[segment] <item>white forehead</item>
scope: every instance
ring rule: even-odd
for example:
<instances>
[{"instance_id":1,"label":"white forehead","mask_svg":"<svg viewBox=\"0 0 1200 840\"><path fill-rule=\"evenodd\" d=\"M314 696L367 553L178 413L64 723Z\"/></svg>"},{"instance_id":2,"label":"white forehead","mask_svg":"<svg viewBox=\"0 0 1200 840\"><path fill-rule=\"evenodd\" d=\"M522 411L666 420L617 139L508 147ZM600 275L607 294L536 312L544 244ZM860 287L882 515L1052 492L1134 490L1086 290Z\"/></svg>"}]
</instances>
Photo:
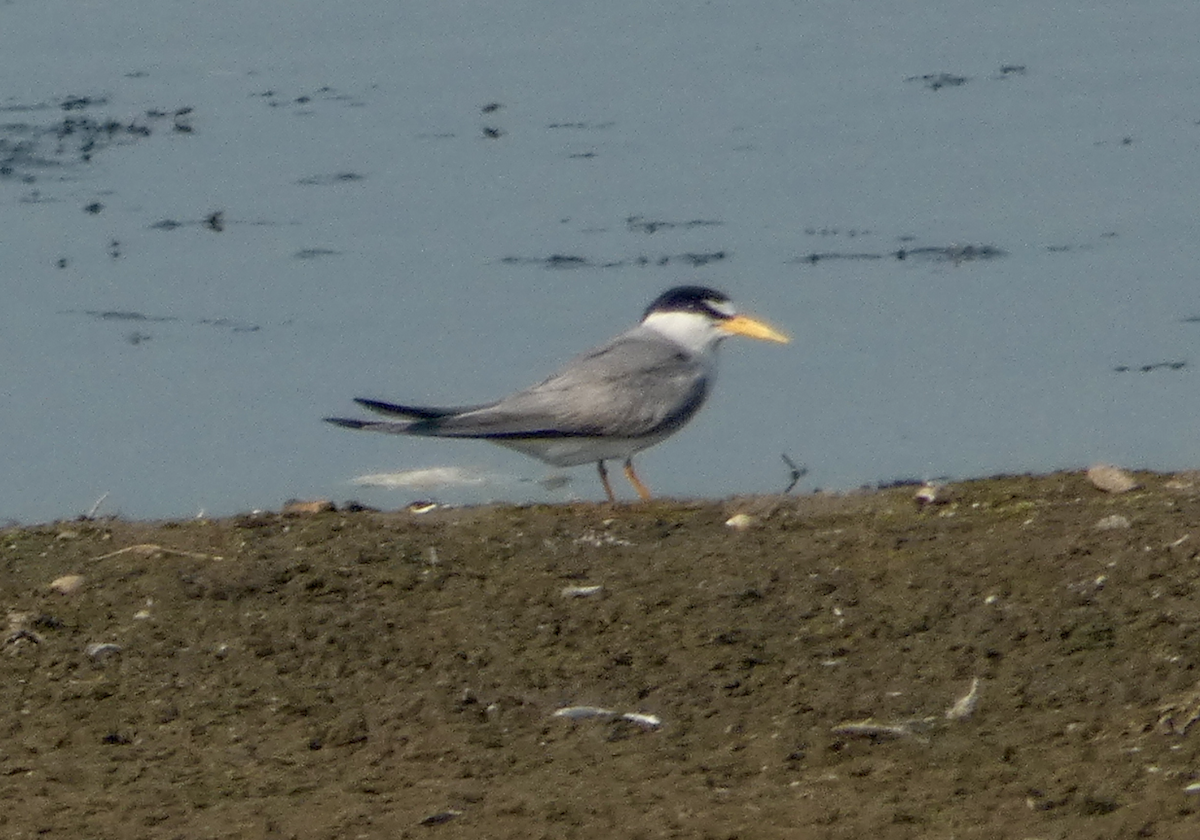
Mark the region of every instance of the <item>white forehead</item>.
<instances>
[{"instance_id":1,"label":"white forehead","mask_svg":"<svg viewBox=\"0 0 1200 840\"><path fill-rule=\"evenodd\" d=\"M736 315L736 309L731 301L725 300L723 301L719 300L706 299L705 303L709 308L720 315L728 318Z\"/></svg>"}]
</instances>

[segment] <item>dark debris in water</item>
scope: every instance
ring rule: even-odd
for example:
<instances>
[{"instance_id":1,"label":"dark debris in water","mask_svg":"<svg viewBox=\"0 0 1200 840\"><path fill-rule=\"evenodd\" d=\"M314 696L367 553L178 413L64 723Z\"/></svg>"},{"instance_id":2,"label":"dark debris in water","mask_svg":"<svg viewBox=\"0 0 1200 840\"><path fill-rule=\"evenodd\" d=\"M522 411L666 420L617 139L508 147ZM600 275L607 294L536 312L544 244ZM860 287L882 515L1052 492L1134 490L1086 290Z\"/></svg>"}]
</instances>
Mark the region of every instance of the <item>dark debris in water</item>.
<instances>
[{"instance_id":1,"label":"dark debris in water","mask_svg":"<svg viewBox=\"0 0 1200 840\"><path fill-rule=\"evenodd\" d=\"M184 323L196 326L205 326L225 330L232 333L247 333L256 332L262 329L261 325L225 317L197 319L188 323L176 316L152 315L134 310L123 310L119 309L103 310L88 309L90 310L63 310L58 314L71 315L80 315L101 321L144 324L161 323ZM125 340L135 346L151 339L152 335L141 330L133 330L125 334Z\"/></svg>"},{"instance_id":2,"label":"dark debris in water","mask_svg":"<svg viewBox=\"0 0 1200 840\"><path fill-rule=\"evenodd\" d=\"M994 246L986 245L953 245L952 246L922 247L902 249L894 253L898 259L921 258L958 263L969 261L993 259L1006 256L1007 252Z\"/></svg>"},{"instance_id":3,"label":"dark debris in water","mask_svg":"<svg viewBox=\"0 0 1200 840\"><path fill-rule=\"evenodd\" d=\"M553 130L602 130L610 128L616 124L615 121L610 120L601 122L573 121L556 122L548 124L547 128Z\"/></svg>"},{"instance_id":4,"label":"dark debris in water","mask_svg":"<svg viewBox=\"0 0 1200 840\"><path fill-rule=\"evenodd\" d=\"M172 316L150 316L140 312L124 310L85 310L80 313L73 311L68 311L63 314L83 314L99 320L110 321L128 321L161 322L177 321L178 319Z\"/></svg>"},{"instance_id":5,"label":"dark debris in water","mask_svg":"<svg viewBox=\"0 0 1200 840\"><path fill-rule=\"evenodd\" d=\"M964 76L943 72L908 77L904 80L907 82L919 82L924 84L924 86L931 90L936 91L946 87L955 87L963 85L970 79Z\"/></svg>"},{"instance_id":6,"label":"dark debris in water","mask_svg":"<svg viewBox=\"0 0 1200 840\"><path fill-rule=\"evenodd\" d=\"M198 325L210 326L229 330L234 333L257 332L261 329L260 325L241 322L227 318L218 318L214 319L201 319L195 322Z\"/></svg>"},{"instance_id":7,"label":"dark debris in water","mask_svg":"<svg viewBox=\"0 0 1200 840\"><path fill-rule=\"evenodd\" d=\"M202 219L183 221L169 218L160 220L148 226L150 230L172 231L184 226L199 226L214 232L223 232L227 223L223 210L217 210L211 212Z\"/></svg>"},{"instance_id":8,"label":"dark debris in water","mask_svg":"<svg viewBox=\"0 0 1200 840\"><path fill-rule=\"evenodd\" d=\"M169 121L175 132L190 133L194 130L185 119L194 111L191 107L149 109L139 116L118 118L91 113L110 104L106 97L68 96L56 101L32 103L3 103L0 112L31 114L46 113L47 119L41 122L27 121L0 125L0 178L18 178L27 183L35 182L37 171L90 162L95 154L113 145L131 143L151 136L160 122Z\"/></svg>"},{"instance_id":9,"label":"dark debris in water","mask_svg":"<svg viewBox=\"0 0 1200 840\"><path fill-rule=\"evenodd\" d=\"M796 259L792 262L815 264L830 260L874 260L893 259L898 260L921 259L942 262L950 262L956 265L966 262L988 260L1007 256L1007 252L997 247L989 245L954 245L950 246L925 246L899 249L887 252L814 252Z\"/></svg>"},{"instance_id":10,"label":"dark debris in water","mask_svg":"<svg viewBox=\"0 0 1200 840\"><path fill-rule=\"evenodd\" d=\"M295 259L306 260L316 259L330 256L337 256L342 253L336 250L325 248L314 247L299 250L294 255Z\"/></svg>"},{"instance_id":11,"label":"dark debris in water","mask_svg":"<svg viewBox=\"0 0 1200 840\"><path fill-rule=\"evenodd\" d=\"M905 82L922 84L931 91L936 91L946 88L963 86L972 78L970 77L947 72L937 72L928 74L906 77ZM1027 75L1027 65L1013 63L1001 65L991 79L1000 80Z\"/></svg>"},{"instance_id":12,"label":"dark debris in water","mask_svg":"<svg viewBox=\"0 0 1200 840\"><path fill-rule=\"evenodd\" d=\"M677 222L661 220L653 220L640 216L634 216L626 217L626 226L629 231L648 234L654 234L661 230L684 229L690 229L698 227L712 227L719 226L724 223L717 220L699 219Z\"/></svg>"},{"instance_id":13,"label":"dark debris in water","mask_svg":"<svg viewBox=\"0 0 1200 840\"><path fill-rule=\"evenodd\" d=\"M685 252L680 254L652 256L641 255L628 259L612 261L597 261L577 255L554 254L547 257L527 257L509 256L501 258L501 263L511 265L525 265L538 266L549 269L604 269L628 267L658 267L677 264L682 264L694 268L729 258L729 252L722 250L710 252Z\"/></svg>"},{"instance_id":14,"label":"dark debris in water","mask_svg":"<svg viewBox=\"0 0 1200 840\"><path fill-rule=\"evenodd\" d=\"M1174 360L1172 361L1165 361L1137 366L1119 365L1113 368L1114 372L1123 373L1129 372L1148 373L1164 370L1176 371L1186 369L1189 363L1185 360Z\"/></svg>"},{"instance_id":15,"label":"dark debris in water","mask_svg":"<svg viewBox=\"0 0 1200 840\"><path fill-rule=\"evenodd\" d=\"M353 183L365 180L365 176L355 172L339 172L337 173L308 176L299 179L296 183L305 186L325 186L339 184Z\"/></svg>"},{"instance_id":16,"label":"dark debris in water","mask_svg":"<svg viewBox=\"0 0 1200 840\"><path fill-rule=\"evenodd\" d=\"M325 103L336 103L351 107L361 107L364 103L353 95L339 91L331 86L324 85L311 92L295 94L286 94L273 89L262 91L252 95L263 99L271 108L296 107L302 112L310 110L315 105Z\"/></svg>"},{"instance_id":17,"label":"dark debris in water","mask_svg":"<svg viewBox=\"0 0 1200 840\"><path fill-rule=\"evenodd\" d=\"M834 226L825 226L821 227L809 227L805 228L804 233L809 236L831 237L842 236L853 238L871 235L873 231L863 228L847 228L845 229Z\"/></svg>"}]
</instances>

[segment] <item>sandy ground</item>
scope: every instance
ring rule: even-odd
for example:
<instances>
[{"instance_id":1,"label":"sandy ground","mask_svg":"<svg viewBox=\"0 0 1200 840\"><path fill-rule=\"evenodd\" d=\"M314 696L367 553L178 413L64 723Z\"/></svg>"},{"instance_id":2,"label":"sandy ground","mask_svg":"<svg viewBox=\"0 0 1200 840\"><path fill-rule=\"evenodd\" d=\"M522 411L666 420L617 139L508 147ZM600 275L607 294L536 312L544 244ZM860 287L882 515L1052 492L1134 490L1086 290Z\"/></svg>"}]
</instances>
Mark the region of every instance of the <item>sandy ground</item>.
<instances>
[{"instance_id":1,"label":"sandy ground","mask_svg":"<svg viewBox=\"0 0 1200 840\"><path fill-rule=\"evenodd\" d=\"M943 503L918 507L911 487L847 495L614 506L492 507L427 513L334 512L165 523L82 521L0 530L0 592L8 623L0 656L0 834L8 838L480 838L1195 838L1200 827L1200 480L1191 475L1138 475L1142 488L1121 494L1101 493L1081 473L975 481L949 487ZM724 524L738 511L753 514L744 531Z\"/></svg>"}]
</instances>

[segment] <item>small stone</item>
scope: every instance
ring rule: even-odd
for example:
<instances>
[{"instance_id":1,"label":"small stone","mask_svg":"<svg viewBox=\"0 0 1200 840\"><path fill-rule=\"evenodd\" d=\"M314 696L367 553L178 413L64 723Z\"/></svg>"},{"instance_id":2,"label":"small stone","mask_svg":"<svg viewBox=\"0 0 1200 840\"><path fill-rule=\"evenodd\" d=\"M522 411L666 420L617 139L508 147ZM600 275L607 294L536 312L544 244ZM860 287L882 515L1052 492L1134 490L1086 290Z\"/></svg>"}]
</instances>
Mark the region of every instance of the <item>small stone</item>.
<instances>
[{"instance_id":1,"label":"small stone","mask_svg":"<svg viewBox=\"0 0 1200 840\"><path fill-rule=\"evenodd\" d=\"M446 810L432 814L422 819L419 824L426 826L439 825L450 821L462 815L462 811L453 809Z\"/></svg>"},{"instance_id":2,"label":"small stone","mask_svg":"<svg viewBox=\"0 0 1200 840\"><path fill-rule=\"evenodd\" d=\"M85 577L75 574L62 576L56 579L49 584L49 589L60 594L69 596L77 593L82 587L85 581Z\"/></svg>"},{"instance_id":3,"label":"small stone","mask_svg":"<svg viewBox=\"0 0 1200 840\"><path fill-rule=\"evenodd\" d=\"M918 506L923 506L935 504L940 502L939 495L939 486L930 482L926 482L914 493L914 499Z\"/></svg>"},{"instance_id":4,"label":"small stone","mask_svg":"<svg viewBox=\"0 0 1200 840\"><path fill-rule=\"evenodd\" d=\"M86 646L85 650L85 654L96 663L101 663L121 652L122 646L112 643L93 643Z\"/></svg>"},{"instance_id":5,"label":"small stone","mask_svg":"<svg viewBox=\"0 0 1200 840\"><path fill-rule=\"evenodd\" d=\"M749 529L756 523L756 518L746 513L738 513L726 520L725 526L735 530L742 531Z\"/></svg>"},{"instance_id":6,"label":"small stone","mask_svg":"<svg viewBox=\"0 0 1200 840\"><path fill-rule=\"evenodd\" d=\"M318 500L292 500L286 502L281 511L284 514L293 514L312 515L336 510L335 505L331 501L322 499Z\"/></svg>"},{"instance_id":7,"label":"small stone","mask_svg":"<svg viewBox=\"0 0 1200 840\"><path fill-rule=\"evenodd\" d=\"M1126 517L1119 514L1113 514L1098 521L1094 527L1097 530L1112 530L1127 529L1131 527L1131 521Z\"/></svg>"},{"instance_id":8,"label":"small stone","mask_svg":"<svg viewBox=\"0 0 1200 840\"><path fill-rule=\"evenodd\" d=\"M1088 468L1087 477L1094 486L1103 491L1113 493L1125 493L1140 486L1131 474L1115 466L1106 464L1098 464Z\"/></svg>"}]
</instances>

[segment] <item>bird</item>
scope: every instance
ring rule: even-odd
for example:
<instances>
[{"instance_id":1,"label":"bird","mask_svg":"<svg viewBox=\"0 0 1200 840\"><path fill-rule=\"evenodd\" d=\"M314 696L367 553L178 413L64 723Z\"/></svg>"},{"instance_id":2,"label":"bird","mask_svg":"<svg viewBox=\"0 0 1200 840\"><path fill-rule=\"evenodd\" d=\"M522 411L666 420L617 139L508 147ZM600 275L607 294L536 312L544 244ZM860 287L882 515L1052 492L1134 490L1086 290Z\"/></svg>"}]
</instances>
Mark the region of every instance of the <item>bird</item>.
<instances>
[{"instance_id":1,"label":"bird","mask_svg":"<svg viewBox=\"0 0 1200 840\"><path fill-rule=\"evenodd\" d=\"M369 398L355 398L355 402L368 410L398 419L380 420L327 417L325 421L344 428L414 436L485 440L523 453L560 468L595 462L608 502L616 502L605 461L622 459L625 476L642 501L653 497L634 469L633 456L681 430L695 415L709 395L716 373L716 348L723 339L733 335L786 344L790 338L760 320L738 313L727 294L695 284L669 288L649 304L638 324L604 344L576 357L542 382L491 403L451 407L401 405Z\"/></svg>"}]
</instances>

